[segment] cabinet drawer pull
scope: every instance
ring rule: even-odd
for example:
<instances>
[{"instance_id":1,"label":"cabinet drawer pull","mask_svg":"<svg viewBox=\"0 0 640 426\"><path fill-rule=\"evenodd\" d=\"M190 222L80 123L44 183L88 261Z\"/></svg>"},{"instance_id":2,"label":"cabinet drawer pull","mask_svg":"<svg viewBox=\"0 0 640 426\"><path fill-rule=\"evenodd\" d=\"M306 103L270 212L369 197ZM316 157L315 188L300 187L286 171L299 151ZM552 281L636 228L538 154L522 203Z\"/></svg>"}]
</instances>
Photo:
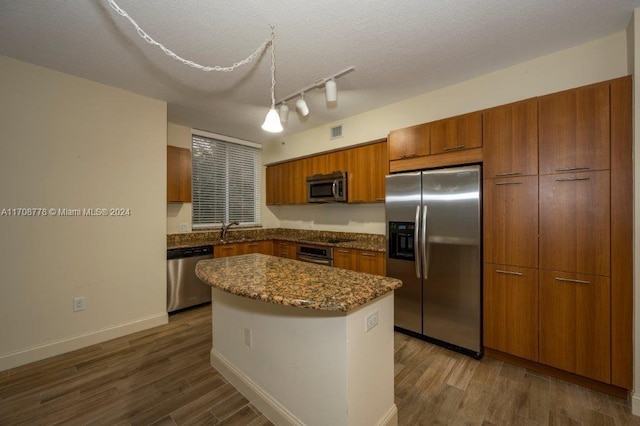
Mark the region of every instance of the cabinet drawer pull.
<instances>
[{"instance_id":1,"label":"cabinet drawer pull","mask_svg":"<svg viewBox=\"0 0 640 426\"><path fill-rule=\"evenodd\" d=\"M248 247L254 247L258 245L257 243L250 243L249 242Z\"/></svg>"},{"instance_id":2,"label":"cabinet drawer pull","mask_svg":"<svg viewBox=\"0 0 640 426\"><path fill-rule=\"evenodd\" d=\"M513 176L520 175L523 173L519 172L503 172L501 173L496 173L495 176Z\"/></svg>"},{"instance_id":3,"label":"cabinet drawer pull","mask_svg":"<svg viewBox=\"0 0 640 426\"><path fill-rule=\"evenodd\" d=\"M341 249L337 249L336 251L340 253L344 253L349 254L350 252L349 250Z\"/></svg>"},{"instance_id":4,"label":"cabinet drawer pull","mask_svg":"<svg viewBox=\"0 0 640 426\"><path fill-rule=\"evenodd\" d=\"M522 276L523 274L519 272L508 271L496 269L495 272L498 273L513 275Z\"/></svg>"},{"instance_id":5,"label":"cabinet drawer pull","mask_svg":"<svg viewBox=\"0 0 640 426\"><path fill-rule=\"evenodd\" d=\"M385 201L385 198L383 197L380 197L376 198L376 201Z\"/></svg>"},{"instance_id":6,"label":"cabinet drawer pull","mask_svg":"<svg viewBox=\"0 0 640 426\"><path fill-rule=\"evenodd\" d=\"M375 254L364 252L360 254L362 254L362 256L372 257L375 257Z\"/></svg>"},{"instance_id":7,"label":"cabinet drawer pull","mask_svg":"<svg viewBox=\"0 0 640 426\"><path fill-rule=\"evenodd\" d=\"M590 178L588 177L583 177L579 178L575 177L577 178L560 178L556 179L557 182L561 182L576 181L583 181L590 180Z\"/></svg>"},{"instance_id":8,"label":"cabinet drawer pull","mask_svg":"<svg viewBox=\"0 0 640 426\"><path fill-rule=\"evenodd\" d=\"M559 281L575 283L586 284L590 284L590 281L563 278L559 277L555 277L555 280Z\"/></svg>"},{"instance_id":9,"label":"cabinet drawer pull","mask_svg":"<svg viewBox=\"0 0 640 426\"><path fill-rule=\"evenodd\" d=\"M400 157L400 159L404 159L416 157L418 155L415 153L410 153L412 154L407 154Z\"/></svg>"},{"instance_id":10,"label":"cabinet drawer pull","mask_svg":"<svg viewBox=\"0 0 640 426\"><path fill-rule=\"evenodd\" d=\"M521 182L498 182L494 184L497 186L500 185L519 185L523 183Z\"/></svg>"},{"instance_id":11,"label":"cabinet drawer pull","mask_svg":"<svg viewBox=\"0 0 640 426\"><path fill-rule=\"evenodd\" d=\"M453 147L445 147L444 146L443 151L448 151L462 149L466 146L463 143L462 145L458 145Z\"/></svg>"},{"instance_id":12,"label":"cabinet drawer pull","mask_svg":"<svg viewBox=\"0 0 640 426\"><path fill-rule=\"evenodd\" d=\"M567 168L560 168L555 170L555 171L560 172L573 171L588 170L591 168L589 167L569 167Z\"/></svg>"}]
</instances>

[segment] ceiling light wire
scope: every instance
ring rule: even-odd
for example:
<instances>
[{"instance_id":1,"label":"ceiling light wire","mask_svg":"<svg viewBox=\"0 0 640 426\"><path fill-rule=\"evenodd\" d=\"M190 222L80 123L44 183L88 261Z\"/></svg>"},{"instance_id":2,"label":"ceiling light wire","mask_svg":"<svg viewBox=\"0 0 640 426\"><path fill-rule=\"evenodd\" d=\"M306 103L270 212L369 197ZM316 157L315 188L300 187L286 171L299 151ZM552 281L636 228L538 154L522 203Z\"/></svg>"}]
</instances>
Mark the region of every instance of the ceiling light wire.
<instances>
[{"instance_id":1,"label":"ceiling light wire","mask_svg":"<svg viewBox=\"0 0 640 426\"><path fill-rule=\"evenodd\" d=\"M208 66L202 65L190 60L183 58L155 40L145 32L129 14L117 5L114 0L108 0L109 5L120 15L126 18L135 28L138 34L149 44L158 46L163 52L174 59L179 61L186 65L200 70L206 72L214 71L219 72L230 72L241 66L251 62L265 50L268 44L273 42L274 36L274 27L271 27L272 31L270 37L265 40L253 53L246 58L233 64L232 66Z\"/></svg>"}]
</instances>

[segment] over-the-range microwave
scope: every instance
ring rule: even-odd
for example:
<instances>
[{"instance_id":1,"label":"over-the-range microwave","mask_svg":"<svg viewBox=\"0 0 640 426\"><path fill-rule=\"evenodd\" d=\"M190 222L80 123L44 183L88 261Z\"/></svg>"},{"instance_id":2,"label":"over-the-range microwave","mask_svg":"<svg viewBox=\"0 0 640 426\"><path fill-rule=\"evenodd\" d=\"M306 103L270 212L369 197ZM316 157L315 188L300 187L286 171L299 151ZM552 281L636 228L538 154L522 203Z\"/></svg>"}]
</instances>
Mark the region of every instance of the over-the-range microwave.
<instances>
[{"instance_id":1,"label":"over-the-range microwave","mask_svg":"<svg viewBox=\"0 0 640 426\"><path fill-rule=\"evenodd\" d=\"M347 202L347 173L345 172L336 171L330 174L319 174L307 177L306 179L307 185L307 202L312 203L341 202Z\"/></svg>"}]
</instances>

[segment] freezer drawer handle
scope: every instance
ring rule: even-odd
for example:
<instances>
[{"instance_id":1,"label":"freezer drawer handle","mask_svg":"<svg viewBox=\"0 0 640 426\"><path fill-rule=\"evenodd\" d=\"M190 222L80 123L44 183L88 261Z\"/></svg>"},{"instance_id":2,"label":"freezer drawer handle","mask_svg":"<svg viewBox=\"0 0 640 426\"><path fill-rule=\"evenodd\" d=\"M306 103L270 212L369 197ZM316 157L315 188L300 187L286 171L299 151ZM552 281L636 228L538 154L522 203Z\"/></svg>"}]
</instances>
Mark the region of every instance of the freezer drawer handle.
<instances>
[{"instance_id":1,"label":"freezer drawer handle","mask_svg":"<svg viewBox=\"0 0 640 426\"><path fill-rule=\"evenodd\" d=\"M416 277L421 279L419 256L418 252L419 240L419 229L420 207L419 204L416 208L415 218L414 235L414 249L415 267Z\"/></svg>"},{"instance_id":2,"label":"freezer drawer handle","mask_svg":"<svg viewBox=\"0 0 640 426\"><path fill-rule=\"evenodd\" d=\"M584 284L590 284L590 281L563 278L559 277L555 277L555 280L559 281L575 283Z\"/></svg>"},{"instance_id":3,"label":"freezer drawer handle","mask_svg":"<svg viewBox=\"0 0 640 426\"><path fill-rule=\"evenodd\" d=\"M575 171L584 170L588 170L591 168L589 167L569 167L567 168L560 168L555 170L558 172Z\"/></svg>"},{"instance_id":4,"label":"freezer drawer handle","mask_svg":"<svg viewBox=\"0 0 640 426\"><path fill-rule=\"evenodd\" d=\"M508 271L496 269L495 272L497 273L508 274L513 275L522 276L523 274L519 272Z\"/></svg>"},{"instance_id":5,"label":"freezer drawer handle","mask_svg":"<svg viewBox=\"0 0 640 426\"><path fill-rule=\"evenodd\" d=\"M523 183L521 182L498 182L495 184L496 186L501 185L519 185Z\"/></svg>"},{"instance_id":6,"label":"freezer drawer handle","mask_svg":"<svg viewBox=\"0 0 640 426\"><path fill-rule=\"evenodd\" d=\"M520 175L523 173L519 172L503 172L501 173L496 173L495 176L513 176Z\"/></svg>"},{"instance_id":7,"label":"freezer drawer handle","mask_svg":"<svg viewBox=\"0 0 640 426\"><path fill-rule=\"evenodd\" d=\"M559 178L555 180L559 182L578 181L583 181L590 180L590 178L588 177L584 177L580 178Z\"/></svg>"},{"instance_id":8,"label":"freezer drawer handle","mask_svg":"<svg viewBox=\"0 0 640 426\"><path fill-rule=\"evenodd\" d=\"M462 149L466 146L463 144L461 145L459 145L451 147L445 147L444 146L443 151L448 151Z\"/></svg>"}]
</instances>

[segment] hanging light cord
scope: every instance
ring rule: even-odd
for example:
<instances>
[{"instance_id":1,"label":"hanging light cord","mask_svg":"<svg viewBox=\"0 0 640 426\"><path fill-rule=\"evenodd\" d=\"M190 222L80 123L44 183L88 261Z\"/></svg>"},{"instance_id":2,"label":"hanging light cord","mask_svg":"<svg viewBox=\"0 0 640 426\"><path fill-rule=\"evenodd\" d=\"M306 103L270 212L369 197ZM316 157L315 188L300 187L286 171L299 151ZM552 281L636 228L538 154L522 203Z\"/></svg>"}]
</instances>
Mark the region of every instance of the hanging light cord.
<instances>
[{"instance_id":1,"label":"hanging light cord","mask_svg":"<svg viewBox=\"0 0 640 426\"><path fill-rule=\"evenodd\" d=\"M271 108L275 108L275 86L276 82L275 77L275 45L274 41L275 37L274 32L274 27L271 27L272 30L271 35L269 40L271 45L271 103Z\"/></svg>"},{"instance_id":2,"label":"hanging light cord","mask_svg":"<svg viewBox=\"0 0 640 426\"><path fill-rule=\"evenodd\" d=\"M272 105L275 104L274 92L275 80L275 60L273 44L274 36L273 26L270 37L263 42L256 50L256 51L246 58L227 67L219 66L204 66L181 57L160 43L156 41L144 31L128 13L119 7L114 0L108 0L109 5L120 15L126 18L135 28L137 32L147 43L158 46L165 54L191 67L207 72L213 71L222 72L230 72L241 66L251 62L262 53L270 42L272 46L272 84L271 89Z\"/></svg>"}]
</instances>

